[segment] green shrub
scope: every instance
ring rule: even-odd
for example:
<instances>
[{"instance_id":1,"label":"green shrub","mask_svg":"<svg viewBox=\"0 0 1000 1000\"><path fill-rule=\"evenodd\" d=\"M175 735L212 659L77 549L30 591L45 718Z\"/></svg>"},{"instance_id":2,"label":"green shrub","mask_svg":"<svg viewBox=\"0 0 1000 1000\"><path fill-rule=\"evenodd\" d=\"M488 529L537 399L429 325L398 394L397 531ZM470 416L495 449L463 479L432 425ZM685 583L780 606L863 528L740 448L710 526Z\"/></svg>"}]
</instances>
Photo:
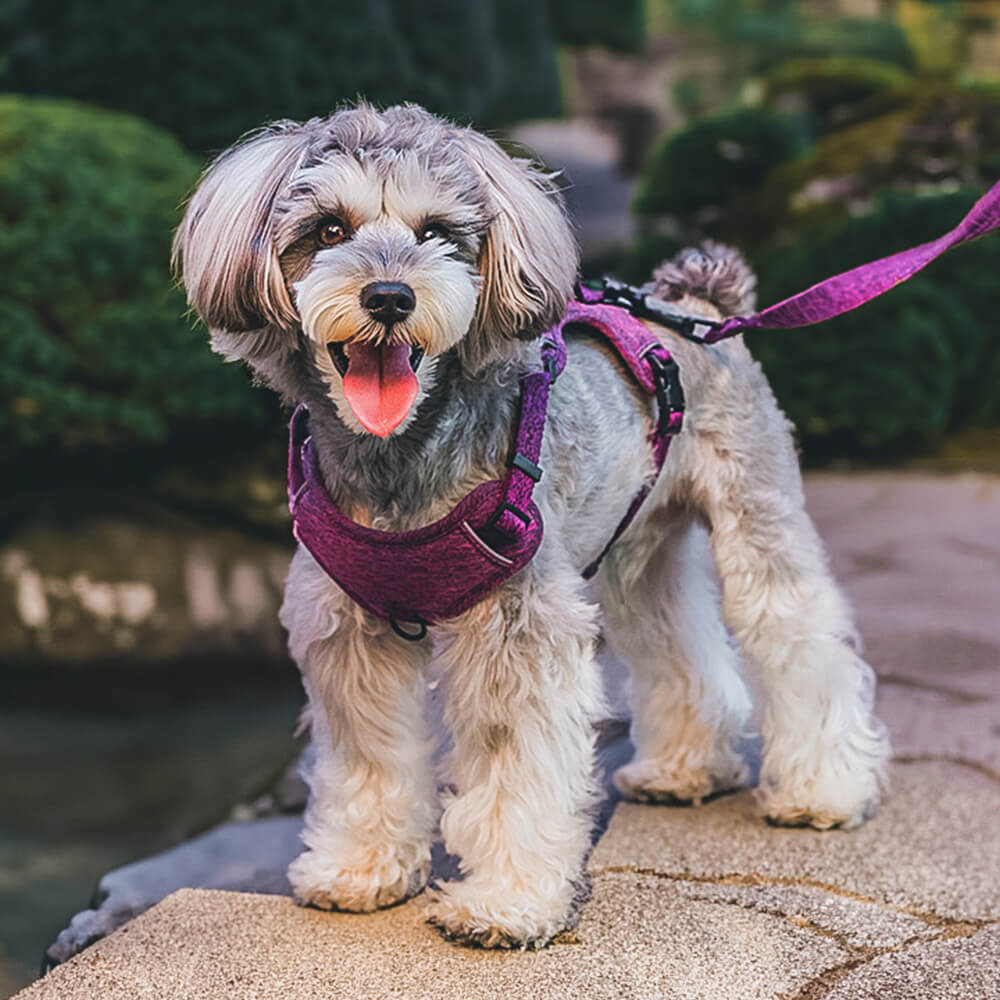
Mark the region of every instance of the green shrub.
<instances>
[{"instance_id":1,"label":"green shrub","mask_svg":"<svg viewBox=\"0 0 1000 1000\"><path fill-rule=\"evenodd\" d=\"M499 117L558 114L560 106L555 47L545 6L532 0L374 0L363 3L318 3L313 0L246 0L239 4L181 0L170 3L137 3L133 0L34 0L7 5L6 52L0 52L0 86L27 93L74 98L137 114L173 132L193 151L222 149L242 133L268 120L324 115L340 103L364 96L377 103L417 101L440 113L487 123Z\"/></svg>"},{"instance_id":2,"label":"green shrub","mask_svg":"<svg viewBox=\"0 0 1000 1000\"><path fill-rule=\"evenodd\" d=\"M645 12L643 0L618 0L610 4L605 0L549 0L549 7L555 36L563 44L578 46L596 45L627 52L637 51L641 48L645 35Z\"/></svg>"},{"instance_id":3,"label":"green shrub","mask_svg":"<svg viewBox=\"0 0 1000 1000\"><path fill-rule=\"evenodd\" d=\"M860 309L822 325L785 332L763 331L749 335L749 345L766 369L782 406L799 428L807 458L817 460L843 454L880 458L925 447L941 434L970 425L1000 424L1000 322L996 319L1000 298L995 277L1000 271L1000 236L994 234L952 251L916 277ZM938 237L958 223L978 195L967 190L945 195L894 194L880 198L873 214L802 232L790 247L763 260L760 267L760 303L766 306L840 271Z\"/></svg>"},{"instance_id":4,"label":"green shrub","mask_svg":"<svg viewBox=\"0 0 1000 1000\"><path fill-rule=\"evenodd\" d=\"M817 131L824 133L843 125L844 118L855 110L855 106L879 94L906 91L914 84L912 76L897 66L879 61L854 57L833 57L812 59L792 59L775 67L763 78L764 102L771 104L792 98L797 99L810 113L815 120Z\"/></svg>"},{"instance_id":5,"label":"green shrub","mask_svg":"<svg viewBox=\"0 0 1000 1000\"><path fill-rule=\"evenodd\" d=\"M60 450L165 441L170 432L208 426L215 419L261 420L263 393L254 393L241 370L223 364L210 352L205 335L186 318L183 296L173 287L168 270L170 240L179 205L197 177L198 165L171 136L133 117L66 102L7 96L0 98L0 255L4 272L0 292L0 458L7 461L32 447L48 445Z\"/></svg>"},{"instance_id":6,"label":"green shrub","mask_svg":"<svg viewBox=\"0 0 1000 1000\"><path fill-rule=\"evenodd\" d=\"M679 217L682 222L700 226L708 233L713 233L713 222L717 218L727 225L730 238L743 229L755 229L762 223L754 209L752 195L775 168L800 156L810 147L809 131L805 119L755 107L743 108L707 117L663 138L652 151L640 175L633 207L636 213L649 216L670 215ZM748 211L733 214L741 196L749 196Z\"/></svg>"}]
</instances>

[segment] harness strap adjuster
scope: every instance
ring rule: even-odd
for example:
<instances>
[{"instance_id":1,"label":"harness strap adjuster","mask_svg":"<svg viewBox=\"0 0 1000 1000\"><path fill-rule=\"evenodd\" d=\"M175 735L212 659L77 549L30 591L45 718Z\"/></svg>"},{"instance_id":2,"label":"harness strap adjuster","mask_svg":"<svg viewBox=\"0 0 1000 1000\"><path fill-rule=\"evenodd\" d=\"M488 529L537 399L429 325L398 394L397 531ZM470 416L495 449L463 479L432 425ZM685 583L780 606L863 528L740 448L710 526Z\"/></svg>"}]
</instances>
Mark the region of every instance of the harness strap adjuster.
<instances>
[{"instance_id":1,"label":"harness strap adjuster","mask_svg":"<svg viewBox=\"0 0 1000 1000\"><path fill-rule=\"evenodd\" d=\"M530 529L532 521L530 515L508 501L503 501L494 511L478 533L480 537L492 547L497 547L493 543L499 539L510 541L511 533L500 526L500 521L505 513L509 513L523 524L525 530Z\"/></svg>"},{"instance_id":2,"label":"harness strap adjuster","mask_svg":"<svg viewBox=\"0 0 1000 1000\"><path fill-rule=\"evenodd\" d=\"M661 434L677 434L680 429L680 421L674 418L679 414L684 414L685 402L676 361L669 355L666 359L657 353L650 353L646 357L653 375L658 411L658 429Z\"/></svg>"},{"instance_id":3,"label":"harness strap adjuster","mask_svg":"<svg viewBox=\"0 0 1000 1000\"><path fill-rule=\"evenodd\" d=\"M519 470L529 477L533 482L537 483L541 479L543 471L540 466L533 462L522 454L518 452L514 454L509 463L510 467Z\"/></svg>"}]
</instances>

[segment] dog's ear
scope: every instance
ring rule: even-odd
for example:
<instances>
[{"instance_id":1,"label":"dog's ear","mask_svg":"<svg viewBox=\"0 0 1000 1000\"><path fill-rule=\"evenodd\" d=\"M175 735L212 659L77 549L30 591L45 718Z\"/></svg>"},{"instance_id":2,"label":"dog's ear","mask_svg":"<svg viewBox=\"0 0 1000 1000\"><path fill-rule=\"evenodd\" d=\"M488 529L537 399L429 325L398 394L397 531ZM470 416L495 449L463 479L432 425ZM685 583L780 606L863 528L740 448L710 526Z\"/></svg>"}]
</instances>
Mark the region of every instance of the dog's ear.
<instances>
[{"instance_id":1,"label":"dog's ear","mask_svg":"<svg viewBox=\"0 0 1000 1000\"><path fill-rule=\"evenodd\" d=\"M554 180L528 160L511 158L491 139L469 130L465 144L475 166L484 176L492 202L493 217L481 251L480 266L484 281L469 338L484 353L501 338L519 337L532 340L560 320L571 296L578 269L578 249Z\"/></svg>"},{"instance_id":2,"label":"dog's ear","mask_svg":"<svg viewBox=\"0 0 1000 1000\"><path fill-rule=\"evenodd\" d=\"M310 135L307 126L289 122L276 124L245 139L221 154L206 170L188 204L174 240L172 266L187 290L188 300L212 332L234 347L232 335L293 326L298 321L287 291L273 243L273 210L275 201L302 160Z\"/></svg>"}]
</instances>

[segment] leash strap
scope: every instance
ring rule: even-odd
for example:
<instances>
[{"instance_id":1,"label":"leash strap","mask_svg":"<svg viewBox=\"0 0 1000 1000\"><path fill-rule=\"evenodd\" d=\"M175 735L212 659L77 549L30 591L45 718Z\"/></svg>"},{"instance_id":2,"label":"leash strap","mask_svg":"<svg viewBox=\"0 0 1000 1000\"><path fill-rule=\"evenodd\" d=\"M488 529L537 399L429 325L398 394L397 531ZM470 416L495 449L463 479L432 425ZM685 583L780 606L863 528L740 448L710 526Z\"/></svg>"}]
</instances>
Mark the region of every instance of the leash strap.
<instances>
[{"instance_id":1,"label":"leash strap","mask_svg":"<svg viewBox=\"0 0 1000 1000\"><path fill-rule=\"evenodd\" d=\"M714 326L704 337L704 342L710 344L753 329L782 329L811 325L848 312L870 301L911 277L953 247L971 241L1000 227L1000 181L982 196L957 227L938 239L881 259L865 264L822 281L805 290L748 317L734 317Z\"/></svg>"}]
</instances>

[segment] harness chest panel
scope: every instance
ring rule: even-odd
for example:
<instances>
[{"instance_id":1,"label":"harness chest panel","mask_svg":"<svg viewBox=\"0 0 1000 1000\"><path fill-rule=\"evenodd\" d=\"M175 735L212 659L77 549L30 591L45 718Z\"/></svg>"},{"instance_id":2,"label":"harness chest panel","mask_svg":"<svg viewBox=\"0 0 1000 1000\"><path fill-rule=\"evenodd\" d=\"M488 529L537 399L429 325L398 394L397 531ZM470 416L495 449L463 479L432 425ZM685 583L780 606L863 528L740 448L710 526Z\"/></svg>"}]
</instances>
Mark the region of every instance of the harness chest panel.
<instances>
[{"instance_id":1,"label":"harness chest panel","mask_svg":"<svg viewBox=\"0 0 1000 1000\"><path fill-rule=\"evenodd\" d=\"M359 525L341 512L325 489L308 429L308 410L300 404L290 423L289 500L295 537L339 586L367 611L390 622L406 638L422 639L427 625L458 616L527 565L543 538L542 516L531 495L543 472L538 465L544 433L549 390L566 363L563 327L582 324L613 347L632 379L657 402L657 416L650 439L655 471L635 499L603 551L582 571L585 578L593 575L612 544L630 524L661 469L672 436L682 427L683 402L676 364L660 340L641 322L618 306L576 301L570 303L563 321L542 337L542 368L524 375L516 439L505 478L486 482L469 493L445 517L425 527L405 532L382 531ZM416 629L403 631L399 623L413 623Z\"/></svg>"}]
</instances>

